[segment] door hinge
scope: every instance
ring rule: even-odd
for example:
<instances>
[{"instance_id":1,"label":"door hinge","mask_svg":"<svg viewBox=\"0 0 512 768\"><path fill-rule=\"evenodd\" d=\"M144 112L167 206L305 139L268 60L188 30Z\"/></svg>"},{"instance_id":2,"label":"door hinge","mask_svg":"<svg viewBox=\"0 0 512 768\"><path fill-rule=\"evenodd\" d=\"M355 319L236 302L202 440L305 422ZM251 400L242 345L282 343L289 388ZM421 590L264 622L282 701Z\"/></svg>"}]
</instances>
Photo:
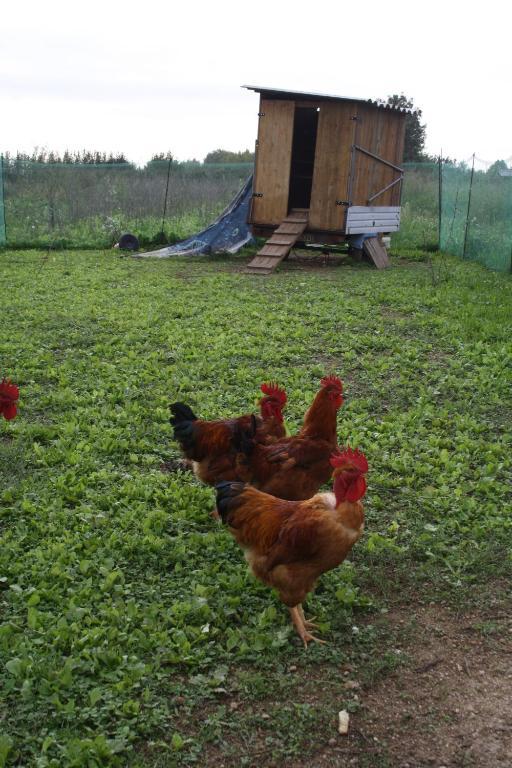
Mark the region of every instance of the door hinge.
<instances>
[{"instance_id":1,"label":"door hinge","mask_svg":"<svg viewBox=\"0 0 512 768\"><path fill-rule=\"evenodd\" d=\"M343 206L350 206L352 202L348 201L340 200L336 200L336 205Z\"/></svg>"},{"instance_id":2,"label":"door hinge","mask_svg":"<svg viewBox=\"0 0 512 768\"><path fill-rule=\"evenodd\" d=\"M259 198L263 197L263 193L252 192L252 197L256 197Z\"/></svg>"},{"instance_id":3,"label":"door hinge","mask_svg":"<svg viewBox=\"0 0 512 768\"><path fill-rule=\"evenodd\" d=\"M265 112L258 112L258 117L262 117L265 116Z\"/></svg>"}]
</instances>

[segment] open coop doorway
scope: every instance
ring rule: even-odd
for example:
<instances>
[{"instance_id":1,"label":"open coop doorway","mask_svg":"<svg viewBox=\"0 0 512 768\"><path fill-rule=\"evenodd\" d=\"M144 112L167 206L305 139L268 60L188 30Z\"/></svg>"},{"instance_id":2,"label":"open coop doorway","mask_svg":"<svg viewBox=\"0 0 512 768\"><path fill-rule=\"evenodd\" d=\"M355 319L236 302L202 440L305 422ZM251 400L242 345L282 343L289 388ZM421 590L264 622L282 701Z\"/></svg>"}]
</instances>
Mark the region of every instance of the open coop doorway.
<instances>
[{"instance_id":1,"label":"open coop doorway","mask_svg":"<svg viewBox=\"0 0 512 768\"><path fill-rule=\"evenodd\" d=\"M292 147L288 210L295 209L309 209L310 207L318 123L319 108L313 107L296 107L295 111Z\"/></svg>"}]
</instances>

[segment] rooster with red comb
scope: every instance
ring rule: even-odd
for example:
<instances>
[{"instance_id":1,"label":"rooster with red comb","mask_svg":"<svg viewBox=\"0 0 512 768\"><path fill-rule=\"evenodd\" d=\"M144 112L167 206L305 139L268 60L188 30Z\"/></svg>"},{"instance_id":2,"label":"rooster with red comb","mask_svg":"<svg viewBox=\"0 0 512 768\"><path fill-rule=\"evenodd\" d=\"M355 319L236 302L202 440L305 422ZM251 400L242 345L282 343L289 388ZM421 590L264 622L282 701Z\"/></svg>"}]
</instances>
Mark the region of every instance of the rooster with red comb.
<instances>
[{"instance_id":1,"label":"rooster with red comb","mask_svg":"<svg viewBox=\"0 0 512 768\"><path fill-rule=\"evenodd\" d=\"M255 576L269 586L276 589L281 600L289 609L292 622L306 648L309 641L324 642L310 632L316 625L305 619L302 603L313 588L319 576L341 564L362 534L364 526L364 512L361 500L366 490L365 474L369 470L366 458L360 451L347 448L332 453L330 460L332 470L333 492L318 493L306 501L286 501L239 482L223 482L217 485L217 506L220 516L244 551L247 560Z\"/></svg>"}]
</instances>

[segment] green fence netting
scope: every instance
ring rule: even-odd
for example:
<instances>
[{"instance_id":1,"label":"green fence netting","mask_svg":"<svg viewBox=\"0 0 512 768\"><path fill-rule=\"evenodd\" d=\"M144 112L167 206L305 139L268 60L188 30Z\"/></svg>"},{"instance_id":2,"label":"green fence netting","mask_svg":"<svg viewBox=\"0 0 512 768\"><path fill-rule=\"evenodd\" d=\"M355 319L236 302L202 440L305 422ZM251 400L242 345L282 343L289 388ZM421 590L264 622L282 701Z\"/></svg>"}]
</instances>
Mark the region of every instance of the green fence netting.
<instances>
[{"instance_id":1,"label":"green fence netting","mask_svg":"<svg viewBox=\"0 0 512 768\"><path fill-rule=\"evenodd\" d=\"M142 245L177 240L203 228L213 220L233 198L252 171L251 163L230 164L170 163L166 161L153 161L142 169L127 163L115 164L41 163L23 160L10 159L4 162L4 206L7 231L7 244L11 247L109 247L116 242L122 232L130 231L137 235Z\"/></svg>"},{"instance_id":2,"label":"green fence netting","mask_svg":"<svg viewBox=\"0 0 512 768\"><path fill-rule=\"evenodd\" d=\"M475 171L470 186L470 202L463 257L479 261L491 268L501 271L512 270L512 176L502 176L498 173Z\"/></svg>"},{"instance_id":3,"label":"green fence netting","mask_svg":"<svg viewBox=\"0 0 512 768\"><path fill-rule=\"evenodd\" d=\"M0 242L12 247L110 247L125 230L136 234L142 245L173 242L199 231L212 222L234 197L252 171L252 163L223 164L183 163L154 160L141 169L127 163L114 164L64 163L36 162L9 157L3 160L3 184L0 170ZM434 249L439 246L443 251L468 259L476 260L493 269L507 271L511 269L512 245L512 176L500 176L497 172L473 170L466 164L417 163L405 165L402 199L401 230L392 237L393 248Z\"/></svg>"},{"instance_id":4,"label":"green fence netting","mask_svg":"<svg viewBox=\"0 0 512 768\"><path fill-rule=\"evenodd\" d=\"M393 248L428 249L432 250L437 248L439 240L439 165L435 163L425 163L417 164L409 163L404 165L404 175L401 200L401 216L400 231L392 236Z\"/></svg>"},{"instance_id":5,"label":"green fence netting","mask_svg":"<svg viewBox=\"0 0 512 768\"><path fill-rule=\"evenodd\" d=\"M461 257L478 261L495 270L507 271L512 268L512 177L500 175L496 172L473 170L466 166L455 166L443 163L442 176L441 211L441 249Z\"/></svg>"},{"instance_id":6,"label":"green fence netting","mask_svg":"<svg viewBox=\"0 0 512 768\"><path fill-rule=\"evenodd\" d=\"M6 245L5 215L4 196L3 171L3 158L0 154L0 247Z\"/></svg>"}]
</instances>

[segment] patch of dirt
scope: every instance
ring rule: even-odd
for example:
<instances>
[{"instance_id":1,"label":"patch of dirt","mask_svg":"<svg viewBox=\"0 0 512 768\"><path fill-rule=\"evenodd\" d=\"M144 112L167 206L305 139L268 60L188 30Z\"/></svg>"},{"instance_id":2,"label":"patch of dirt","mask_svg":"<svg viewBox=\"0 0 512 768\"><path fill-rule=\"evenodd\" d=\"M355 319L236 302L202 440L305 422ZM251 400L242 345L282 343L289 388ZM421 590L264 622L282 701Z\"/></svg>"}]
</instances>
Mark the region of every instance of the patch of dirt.
<instances>
[{"instance_id":1,"label":"patch of dirt","mask_svg":"<svg viewBox=\"0 0 512 768\"><path fill-rule=\"evenodd\" d=\"M188 461L184 459L170 459L160 464L160 471L173 474L179 471L190 471L191 467Z\"/></svg>"},{"instance_id":2,"label":"patch of dirt","mask_svg":"<svg viewBox=\"0 0 512 768\"><path fill-rule=\"evenodd\" d=\"M273 699L233 701L226 690L226 717L229 722L239 713L254 718L250 727L239 722L238 728L248 733L243 740L231 732L222 746L210 744L202 755L203 765L227 768L244 765L256 768L346 768L512 768L512 604L489 600L486 609L460 612L443 605L415 605L413 609L400 606L381 618L380 623L395 635L396 653L404 655L404 663L392 672L372 679L364 662L355 665L347 664L335 669L301 667L300 658L289 669L295 679L282 701ZM309 738L318 746L301 757L273 758L267 738L279 724L272 721L281 706L290 706L290 701L306 704L323 713L322 724ZM343 702L351 699L356 711L351 714L348 737L337 733L337 712ZM300 735L307 750L308 733Z\"/></svg>"},{"instance_id":3,"label":"patch of dirt","mask_svg":"<svg viewBox=\"0 0 512 768\"><path fill-rule=\"evenodd\" d=\"M286 265L291 269L323 270L327 267L339 267L347 264L353 266L352 260L348 258L347 254L334 253L320 250L312 251L297 249L293 249L290 253L289 257L281 263Z\"/></svg>"},{"instance_id":4,"label":"patch of dirt","mask_svg":"<svg viewBox=\"0 0 512 768\"><path fill-rule=\"evenodd\" d=\"M406 313L396 309L386 306L381 306L381 315L385 318L393 320L401 320L410 318L410 315Z\"/></svg>"},{"instance_id":5,"label":"patch of dirt","mask_svg":"<svg viewBox=\"0 0 512 768\"><path fill-rule=\"evenodd\" d=\"M337 766L412 768L512 768L512 606L491 608L485 612L457 614L437 605L418 608L407 620L413 619L416 626L411 645L407 648L408 662L374 686L360 691L361 711L351 716L349 737L333 736L326 748L307 760L289 762L289 768L325 768ZM389 620L405 621L399 612Z\"/></svg>"}]
</instances>

